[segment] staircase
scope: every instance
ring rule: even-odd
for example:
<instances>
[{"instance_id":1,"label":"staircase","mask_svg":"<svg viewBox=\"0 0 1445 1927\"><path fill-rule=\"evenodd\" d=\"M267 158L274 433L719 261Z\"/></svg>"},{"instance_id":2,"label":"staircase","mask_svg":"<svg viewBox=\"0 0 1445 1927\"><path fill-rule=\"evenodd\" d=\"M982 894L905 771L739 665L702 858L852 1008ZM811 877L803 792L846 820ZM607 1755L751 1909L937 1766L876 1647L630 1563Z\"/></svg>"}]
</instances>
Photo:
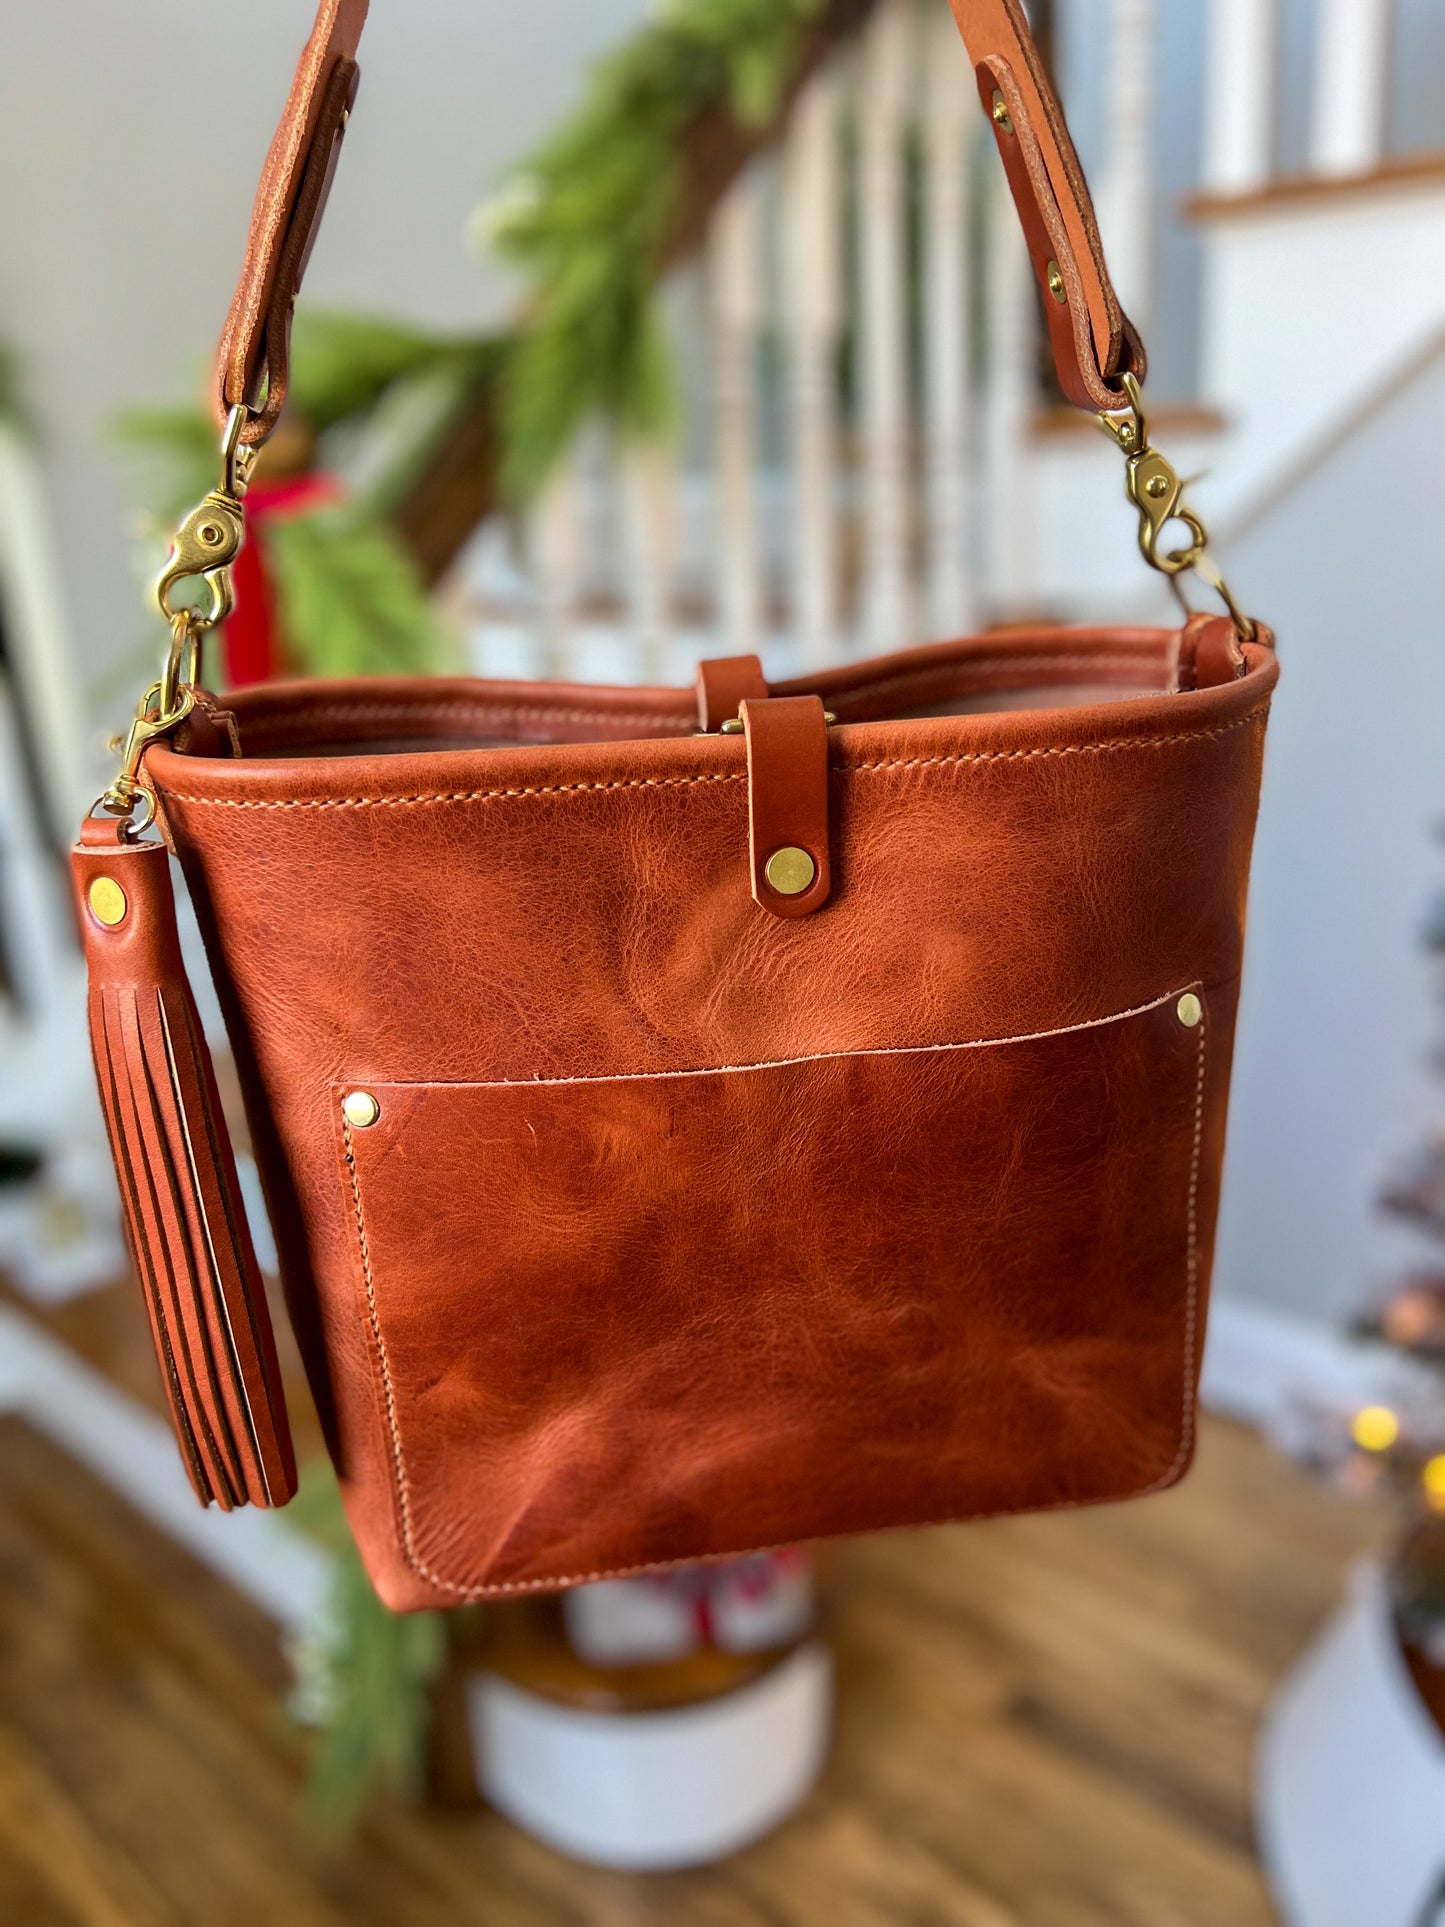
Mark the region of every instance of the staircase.
<instances>
[{"instance_id":1,"label":"staircase","mask_svg":"<svg viewBox=\"0 0 1445 1927\"><path fill-rule=\"evenodd\" d=\"M600 428L585 433L529 516L488 515L452 571L447 590L479 673L675 682L698 655L761 650L779 674L1004 620L1163 616L1168 598L1139 568L1114 449L1047 389L1033 281L956 31L942 0L880 0L799 91L780 136L713 204L698 245L669 272L661 297L681 377L682 423L669 449L618 448ZM1406 368L1445 322L1445 111L1437 149L1400 151L1403 135L1432 131L1408 102L1445 94L1445 34L1418 0L1316 0L1302 39L1300 7L1277 0L1206 0L1185 10L1156 0L1057 0L1035 24L1048 41L1096 194L1107 251L1125 305L1161 351L1149 396L1156 435L1185 473L1209 472L1194 494L1227 548L1395 370Z\"/></svg>"}]
</instances>

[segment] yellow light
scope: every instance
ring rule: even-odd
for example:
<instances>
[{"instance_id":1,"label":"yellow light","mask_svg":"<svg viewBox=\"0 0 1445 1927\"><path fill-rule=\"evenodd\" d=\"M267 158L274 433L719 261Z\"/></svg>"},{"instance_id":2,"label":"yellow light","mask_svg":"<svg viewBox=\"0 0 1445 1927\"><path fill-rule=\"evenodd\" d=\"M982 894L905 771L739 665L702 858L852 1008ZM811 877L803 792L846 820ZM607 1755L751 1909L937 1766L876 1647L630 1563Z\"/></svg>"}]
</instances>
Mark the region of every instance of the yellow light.
<instances>
[{"instance_id":1,"label":"yellow light","mask_svg":"<svg viewBox=\"0 0 1445 1927\"><path fill-rule=\"evenodd\" d=\"M1384 1406L1367 1406L1356 1414L1351 1429L1353 1440L1363 1450L1379 1453L1387 1452L1398 1440L1400 1429L1399 1419L1393 1411Z\"/></svg>"},{"instance_id":2,"label":"yellow light","mask_svg":"<svg viewBox=\"0 0 1445 1927\"><path fill-rule=\"evenodd\" d=\"M1427 1461L1422 1471L1422 1481L1425 1489L1432 1499L1445 1500L1445 1454L1439 1454Z\"/></svg>"}]
</instances>

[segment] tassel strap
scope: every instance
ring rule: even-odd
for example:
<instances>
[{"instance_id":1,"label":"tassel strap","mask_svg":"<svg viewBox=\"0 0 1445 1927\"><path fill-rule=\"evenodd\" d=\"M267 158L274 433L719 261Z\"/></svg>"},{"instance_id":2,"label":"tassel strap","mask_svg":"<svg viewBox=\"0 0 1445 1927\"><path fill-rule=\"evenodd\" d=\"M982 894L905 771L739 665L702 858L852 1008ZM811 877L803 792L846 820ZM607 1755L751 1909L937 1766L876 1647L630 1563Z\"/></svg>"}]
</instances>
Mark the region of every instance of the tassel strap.
<instances>
[{"instance_id":1,"label":"tassel strap","mask_svg":"<svg viewBox=\"0 0 1445 1927\"><path fill-rule=\"evenodd\" d=\"M120 822L93 817L85 824L71 860L89 972L89 1018L98 1082L121 1193L124 1219L181 1453L193 1486L204 1504L281 1506L296 1489L295 1465L268 1307L239 1192L234 1157L221 1111L211 1060L183 969L167 850L161 843L126 843Z\"/></svg>"}]
</instances>

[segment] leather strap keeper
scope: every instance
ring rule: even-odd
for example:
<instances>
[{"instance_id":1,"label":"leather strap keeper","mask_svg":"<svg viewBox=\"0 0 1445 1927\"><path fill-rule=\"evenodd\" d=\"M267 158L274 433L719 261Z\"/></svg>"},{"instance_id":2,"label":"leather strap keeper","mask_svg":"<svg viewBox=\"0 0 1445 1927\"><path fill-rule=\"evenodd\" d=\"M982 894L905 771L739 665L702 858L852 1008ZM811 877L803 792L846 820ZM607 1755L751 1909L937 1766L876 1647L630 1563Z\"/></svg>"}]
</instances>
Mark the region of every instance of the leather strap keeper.
<instances>
[{"instance_id":1,"label":"leather strap keeper","mask_svg":"<svg viewBox=\"0 0 1445 1927\"><path fill-rule=\"evenodd\" d=\"M761 661L755 654L728 658L705 660L698 664L696 683L698 702L699 727L706 733L717 732L724 723L738 718L743 700L764 700L770 695Z\"/></svg>"},{"instance_id":2,"label":"leather strap keeper","mask_svg":"<svg viewBox=\"0 0 1445 1927\"><path fill-rule=\"evenodd\" d=\"M830 894L827 725L822 701L815 694L741 703L747 747L749 816L749 850L752 894L759 906L780 918L801 918L824 906Z\"/></svg>"}]
</instances>

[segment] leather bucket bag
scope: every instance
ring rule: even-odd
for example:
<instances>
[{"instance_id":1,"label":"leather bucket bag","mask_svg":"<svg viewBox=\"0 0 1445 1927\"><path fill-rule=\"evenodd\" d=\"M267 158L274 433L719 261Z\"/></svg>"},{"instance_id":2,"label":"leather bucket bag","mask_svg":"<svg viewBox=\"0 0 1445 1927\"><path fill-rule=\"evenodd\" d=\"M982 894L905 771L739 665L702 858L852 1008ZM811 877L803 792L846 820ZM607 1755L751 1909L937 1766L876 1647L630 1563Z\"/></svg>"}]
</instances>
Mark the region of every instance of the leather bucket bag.
<instances>
[{"instance_id":1,"label":"leather bucket bag","mask_svg":"<svg viewBox=\"0 0 1445 1927\"><path fill-rule=\"evenodd\" d=\"M1042 628L982 634L771 685L753 657L703 664L696 691L433 680L270 684L218 703L196 684L199 634L227 611L247 468L285 399L290 308L354 90L362 0L325 0L270 156L219 366L223 479L181 528L161 588L173 649L74 854L98 1074L134 1256L184 1460L203 1501L282 1505L296 1480L269 1319L212 1071L176 942L168 853L182 864L228 1024L292 1319L358 1543L381 1596L397 1609L444 1605L827 1536L1120 1499L1163 1489L1188 1467L1222 1153L1249 863L1275 658L1266 633L1233 609L1178 628ZM1079 165L1016 0L952 0L1031 248L1060 382L1117 439L1148 559L1218 581L1173 469L1150 443L1141 401L1144 353L1112 294ZM210 586L200 609L173 606L171 588L190 575Z\"/></svg>"}]
</instances>

